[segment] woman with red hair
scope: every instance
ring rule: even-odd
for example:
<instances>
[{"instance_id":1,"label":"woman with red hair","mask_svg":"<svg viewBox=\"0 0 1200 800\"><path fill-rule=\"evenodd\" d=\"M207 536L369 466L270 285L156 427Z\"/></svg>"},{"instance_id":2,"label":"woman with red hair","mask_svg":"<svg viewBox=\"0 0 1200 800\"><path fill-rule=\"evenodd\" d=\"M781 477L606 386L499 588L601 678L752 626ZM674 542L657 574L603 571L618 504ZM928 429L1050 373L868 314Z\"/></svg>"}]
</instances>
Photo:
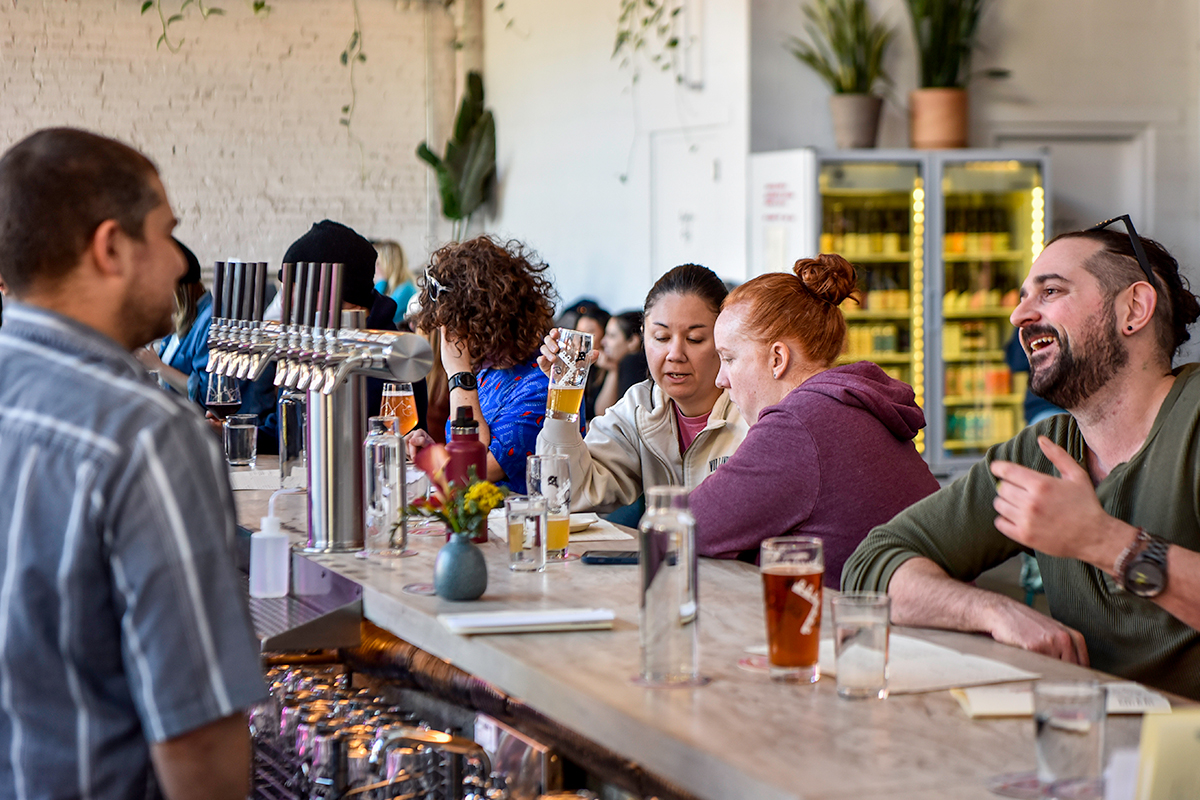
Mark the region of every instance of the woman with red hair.
<instances>
[{"instance_id":1,"label":"woman with red hair","mask_svg":"<svg viewBox=\"0 0 1200 800\"><path fill-rule=\"evenodd\" d=\"M697 550L702 556L754 558L763 538L788 534L816 535L825 541L826 585L839 587L842 564L871 529L939 487L911 440L926 423L911 386L886 375L876 364L865 362L834 366L846 339L846 322L838 306L856 289L854 267L837 254L797 261L792 273L763 274L732 291L725 300L713 334L721 364L716 385L726 389L751 428L735 454L691 493L691 507L697 521Z\"/></svg>"}]
</instances>

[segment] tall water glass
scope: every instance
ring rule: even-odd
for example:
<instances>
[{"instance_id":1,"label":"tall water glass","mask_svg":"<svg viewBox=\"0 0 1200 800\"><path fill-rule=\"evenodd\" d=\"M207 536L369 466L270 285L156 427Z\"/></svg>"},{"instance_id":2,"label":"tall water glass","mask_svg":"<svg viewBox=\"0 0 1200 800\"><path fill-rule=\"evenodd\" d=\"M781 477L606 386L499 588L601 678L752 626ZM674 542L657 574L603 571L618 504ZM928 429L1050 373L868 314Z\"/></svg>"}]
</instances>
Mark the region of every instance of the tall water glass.
<instances>
[{"instance_id":1,"label":"tall water glass","mask_svg":"<svg viewBox=\"0 0 1200 800\"><path fill-rule=\"evenodd\" d=\"M578 421L582 399L590 367L588 355L592 349L592 335L581 331L559 328L558 356L551 365L549 389L547 400L547 416L552 419Z\"/></svg>"},{"instance_id":2,"label":"tall water glass","mask_svg":"<svg viewBox=\"0 0 1200 800\"><path fill-rule=\"evenodd\" d=\"M653 487L646 491L647 509L639 524L639 538L641 681L650 685L693 685L702 682L699 669L697 569L697 556L695 548L695 521L688 508L688 490L681 487Z\"/></svg>"},{"instance_id":3,"label":"tall water glass","mask_svg":"<svg viewBox=\"0 0 1200 800\"><path fill-rule=\"evenodd\" d=\"M529 494L545 497L547 518L547 561L563 561L568 559L571 486L568 456L563 455L534 455L528 457L526 478Z\"/></svg>"},{"instance_id":4,"label":"tall water glass","mask_svg":"<svg viewBox=\"0 0 1200 800\"><path fill-rule=\"evenodd\" d=\"M845 593L832 597L831 604L835 636L836 679L838 696L848 699L883 699L887 697L887 669L890 616L890 599L886 593L878 592Z\"/></svg>"},{"instance_id":5,"label":"tall water glass","mask_svg":"<svg viewBox=\"0 0 1200 800\"><path fill-rule=\"evenodd\" d=\"M1047 788L1048 796L1059 798L1102 798L1105 744L1106 688L1096 681L1038 681L1033 688L1035 731L1039 781Z\"/></svg>"},{"instance_id":6,"label":"tall water glass","mask_svg":"<svg viewBox=\"0 0 1200 800\"><path fill-rule=\"evenodd\" d=\"M815 683L820 678L819 651L824 566L822 541L816 537L784 536L765 539L760 546L760 571L762 575L768 646L768 663L771 680Z\"/></svg>"},{"instance_id":7,"label":"tall water glass","mask_svg":"<svg viewBox=\"0 0 1200 800\"><path fill-rule=\"evenodd\" d=\"M225 418L223 425L224 440L227 462L230 466L247 466L252 468L256 467L257 445L257 432L258 416L251 414L235 414Z\"/></svg>"},{"instance_id":8,"label":"tall water glass","mask_svg":"<svg viewBox=\"0 0 1200 800\"><path fill-rule=\"evenodd\" d=\"M368 421L368 434L364 442L364 547L361 556L397 556L403 552L407 544L407 533L403 526L392 529L399 522L402 496L402 440L394 431L394 417L371 417Z\"/></svg>"},{"instance_id":9,"label":"tall water glass","mask_svg":"<svg viewBox=\"0 0 1200 800\"><path fill-rule=\"evenodd\" d=\"M510 557L510 569L514 571L544 571L546 558L546 501L544 497L532 495L528 496L510 495L505 501L506 523Z\"/></svg>"}]
</instances>

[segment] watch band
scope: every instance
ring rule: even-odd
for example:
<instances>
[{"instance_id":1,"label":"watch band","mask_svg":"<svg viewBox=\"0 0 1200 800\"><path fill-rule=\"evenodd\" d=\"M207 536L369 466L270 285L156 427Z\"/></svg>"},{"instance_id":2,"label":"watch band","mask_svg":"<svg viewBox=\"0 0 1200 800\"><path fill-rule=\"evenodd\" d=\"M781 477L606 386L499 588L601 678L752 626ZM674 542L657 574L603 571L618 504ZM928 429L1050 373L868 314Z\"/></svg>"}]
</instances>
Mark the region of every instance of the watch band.
<instances>
[{"instance_id":1,"label":"watch band","mask_svg":"<svg viewBox=\"0 0 1200 800\"><path fill-rule=\"evenodd\" d=\"M466 371L460 371L449 378L449 386L450 390L458 388L468 391L477 391L477 381L475 376L472 372Z\"/></svg>"},{"instance_id":2,"label":"watch band","mask_svg":"<svg viewBox=\"0 0 1200 800\"><path fill-rule=\"evenodd\" d=\"M1151 540L1151 535L1139 526L1132 541L1123 550L1115 561L1113 572L1114 579L1120 588L1125 589L1125 573L1132 558L1141 551L1144 546Z\"/></svg>"}]
</instances>

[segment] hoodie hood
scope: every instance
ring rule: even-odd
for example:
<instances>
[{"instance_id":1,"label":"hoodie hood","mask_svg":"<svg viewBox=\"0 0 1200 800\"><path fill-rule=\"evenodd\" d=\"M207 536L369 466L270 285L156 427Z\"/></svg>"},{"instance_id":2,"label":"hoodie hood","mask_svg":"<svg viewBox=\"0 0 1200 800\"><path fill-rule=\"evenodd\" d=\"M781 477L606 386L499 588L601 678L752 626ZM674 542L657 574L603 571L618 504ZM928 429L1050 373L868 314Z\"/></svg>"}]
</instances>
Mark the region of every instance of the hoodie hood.
<instances>
[{"instance_id":1,"label":"hoodie hood","mask_svg":"<svg viewBox=\"0 0 1200 800\"><path fill-rule=\"evenodd\" d=\"M794 391L811 392L828 396L846 405L864 409L877 418L897 439L911 440L926 423L922 409L916 404L914 390L908 384L890 377L876 364L864 361L829 369L809 379Z\"/></svg>"}]
</instances>

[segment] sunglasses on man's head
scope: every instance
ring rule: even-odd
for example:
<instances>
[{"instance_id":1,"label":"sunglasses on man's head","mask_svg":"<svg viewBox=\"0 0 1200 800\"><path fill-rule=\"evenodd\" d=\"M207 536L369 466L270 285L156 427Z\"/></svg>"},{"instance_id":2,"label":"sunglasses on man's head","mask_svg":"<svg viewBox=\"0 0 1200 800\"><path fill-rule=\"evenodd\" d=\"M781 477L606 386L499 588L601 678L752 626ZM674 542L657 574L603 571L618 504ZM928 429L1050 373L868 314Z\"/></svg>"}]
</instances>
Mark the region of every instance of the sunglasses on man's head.
<instances>
[{"instance_id":1,"label":"sunglasses on man's head","mask_svg":"<svg viewBox=\"0 0 1200 800\"><path fill-rule=\"evenodd\" d=\"M439 282L432 274L429 267L426 267L425 272L426 283L429 288L430 299L436 301L440 295L448 292L449 288Z\"/></svg>"},{"instance_id":2,"label":"sunglasses on man's head","mask_svg":"<svg viewBox=\"0 0 1200 800\"><path fill-rule=\"evenodd\" d=\"M1143 246L1129 215L1125 214L1110 219L1086 229L1088 231L1096 231L1104 229L1116 222L1122 222L1129 238L1137 261L1151 286L1157 291L1160 287L1149 265Z\"/></svg>"}]
</instances>

